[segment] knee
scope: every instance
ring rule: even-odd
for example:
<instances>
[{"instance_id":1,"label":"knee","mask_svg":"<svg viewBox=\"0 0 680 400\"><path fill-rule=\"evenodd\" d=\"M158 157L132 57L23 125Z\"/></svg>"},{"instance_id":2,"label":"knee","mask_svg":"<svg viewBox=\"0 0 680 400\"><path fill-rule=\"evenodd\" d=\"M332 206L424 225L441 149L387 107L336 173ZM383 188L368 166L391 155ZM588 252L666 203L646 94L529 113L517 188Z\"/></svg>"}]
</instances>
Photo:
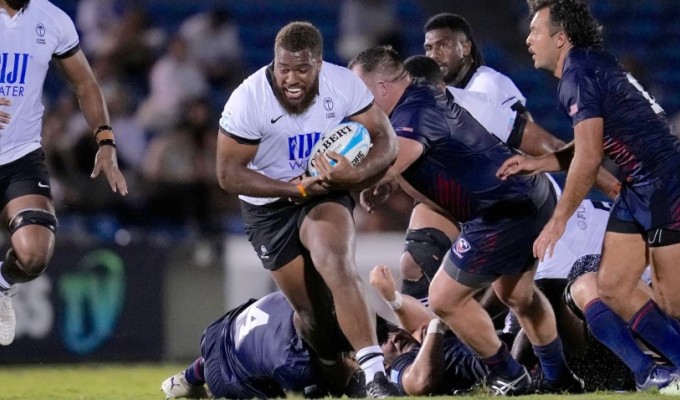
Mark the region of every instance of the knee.
<instances>
[{"instance_id":1,"label":"knee","mask_svg":"<svg viewBox=\"0 0 680 400\"><path fill-rule=\"evenodd\" d=\"M415 261L409 252L404 252L400 259L400 271L404 280L417 281L424 275L419 265Z\"/></svg>"},{"instance_id":2,"label":"knee","mask_svg":"<svg viewBox=\"0 0 680 400\"><path fill-rule=\"evenodd\" d=\"M597 286L597 294L600 299L606 303L609 304L619 298L620 291L620 287L617 283L610 279L606 279L598 275L596 286Z\"/></svg>"},{"instance_id":3,"label":"knee","mask_svg":"<svg viewBox=\"0 0 680 400\"><path fill-rule=\"evenodd\" d=\"M34 277L41 275L45 270L50 258L49 252L32 247L28 249L17 249L13 252L16 259L16 262L20 269L28 275Z\"/></svg>"},{"instance_id":4,"label":"knee","mask_svg":"<svg viewBox=\"0 0 680 400\"><path fill-rule=\"evenodd\" d=\"M594 273L589 273L578 278L570 285L569 289L571 298L575 304L580 310L584 310L587 304L598 297L598 290L596 278Z\"/></svg>"}]
</instances>

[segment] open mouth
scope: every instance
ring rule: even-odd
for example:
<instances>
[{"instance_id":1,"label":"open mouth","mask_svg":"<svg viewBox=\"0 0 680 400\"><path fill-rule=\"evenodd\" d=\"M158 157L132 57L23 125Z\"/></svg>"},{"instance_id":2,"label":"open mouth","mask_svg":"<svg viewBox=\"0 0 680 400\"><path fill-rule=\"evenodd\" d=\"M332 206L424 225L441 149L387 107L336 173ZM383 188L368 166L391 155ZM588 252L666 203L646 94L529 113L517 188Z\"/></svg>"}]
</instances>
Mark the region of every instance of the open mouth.
<instances>
[{"instance_id":1,"label":"open mouth","mask_svg":"<svg viewBox=\"0 0 680 400\"><path fill-rule=\"evenodd\" d=\"M288 88L284 89L284 93L285 93L287 99L292 100L299 100L304 96L304 92L302 88L296 87L291 87L293 88Z\"/></svg>"}]
</instances>

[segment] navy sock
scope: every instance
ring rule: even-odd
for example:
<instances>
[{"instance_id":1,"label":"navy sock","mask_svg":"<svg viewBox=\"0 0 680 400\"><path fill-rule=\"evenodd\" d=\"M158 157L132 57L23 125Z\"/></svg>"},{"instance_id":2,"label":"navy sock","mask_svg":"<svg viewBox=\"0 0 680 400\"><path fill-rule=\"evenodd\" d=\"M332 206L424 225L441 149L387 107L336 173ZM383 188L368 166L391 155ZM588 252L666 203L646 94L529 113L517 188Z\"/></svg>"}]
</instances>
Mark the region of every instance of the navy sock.
<instances>
[{"instance_id":1,"label":"navy sock","mask_svg":"<svg viewBox=\"0 0 680 400\"><path fill-rule=\"evenodd\" d=\"M564 375L569 373L564 354L561 339L558 337L548 344L542 346L534 345L533 348L535 354L538 358L541 365L543 376L547 381L555 382L560 380Z\"/></svg>"},{"instance_id":2,"label":"navy sock","mask_svg":"<svg viewBox=\"0 0 680 400\"><path fill-rule=\"evenodd\" d=\"M185 377L188 383L198 386L203 386L206 382L204 376L204 358L200 357L185 370Z\"/></svg>"},{"instance_id":3,"label":"navy sock","mask_svg":"<svg viewBox=\"0 0 680 400\"><path fill-rule=\"evenodd\" d=\"M624 320L610 309L610 308L598 298L588 303L585 308L584 313L589 330L596 339L608 348L623 361L635 376L636 382L643 383L651 370L656 363L639 348L632 334Z\"/></svg>"},{"instance_id":4,"label":"navy sock","mask_svg":"<svg viewBox=\"0 0 680 400\"><path fill-rule=\"evenodd\" d=\"M511 356L507 346L503 342L500 348L495 355L488 357L482 357L482 361L488 368L491 373L497 374L509 378L519 376L522 372L522 366Z\"/></svg>"},{"instance_id":5,"label":"navy sock","mask_svg":"<svg viewBox=\"0 0 680 400\"><path fill-rule=\"evenodd\" d=\"M680 367L680 334L674 328L670 317L661 310L653 300L649 300L641 309L637 311L633 317L629 322L630 329L637 334L654 350L663 355L676 367Z\"/></svg>"}]
</instances>

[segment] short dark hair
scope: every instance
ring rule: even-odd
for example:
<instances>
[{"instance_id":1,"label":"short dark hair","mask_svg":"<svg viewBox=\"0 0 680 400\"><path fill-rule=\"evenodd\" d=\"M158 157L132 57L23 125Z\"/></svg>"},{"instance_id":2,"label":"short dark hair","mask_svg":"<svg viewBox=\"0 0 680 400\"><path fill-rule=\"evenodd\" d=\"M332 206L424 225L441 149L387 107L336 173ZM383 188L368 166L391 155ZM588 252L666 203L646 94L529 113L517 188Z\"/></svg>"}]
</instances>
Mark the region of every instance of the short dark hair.
<instances>
[{"instance_id":1,"label":"short dark hair","mask_svg":"<svg viewBox=\"0 0 680 400\"><path fill-rule=\"evenodd\" d=\"M308 22L302 21L295 21L286 25L277 33L275 41L275 48L279 47L292 52L301 51L309 49L313 56L321 57L323 48L323 38L320 32L315 26Z\"/></svg>"},{"instance_id":2,"label":"short dark hair","mask_svg":"<svg viewBox=\"0 0 680 400\"><path fill-rule=\"evenodd\" d=\"M590 11L587 4L581 0L527 0L531 16L535 15L541 9L548 8L550 12L550 23L555 32L559 30L564 30L572 45L578 48L584 48L588 47L603 48L602 27L593 16Z\"/></svg>"},{"instance_id":3,"label":"short dark hair","mask_svg":"<svg viewBox=\"0 0 680 400\"><path fill-rule=\"evenodd\" d=\"M436 61L429 57L422 55L416 55L407 58L404 62L404 65L407 71L414 77L418 78L420 77L433 84L437 84L444 81L444 75Z\"/></svg>"},{"instance_id":4,"label":"short dark hair","mask_svg":"<svg viewBox=\"0 0 680 400\"><path fill-rule=\"evenodd\" d=\"M448 29L454 32L461 32L465 34L467 40L471 42L471 53L473 60L473 68L475 69L484 64L483 56L477 45L473 35L471 26L465 18L459 15L452 13L441 13L433 16L428 20L424 26L424 33L437 29Z\"/></svg>"},{"instance_id":5,"label":"short dark hair","mask_svg":"<svg viewBox=\"0 0 680 400\"><path fill-rule=\"evenodd\" d=\"M349 62L348 67L350 69L356 66L360 66L364 72L368 73L377 72L384 74L390 74L398 72L403 66L403 59L395 49L389 45L383 45L370 48L361 52Z\"/></svg>"}]
</instances>

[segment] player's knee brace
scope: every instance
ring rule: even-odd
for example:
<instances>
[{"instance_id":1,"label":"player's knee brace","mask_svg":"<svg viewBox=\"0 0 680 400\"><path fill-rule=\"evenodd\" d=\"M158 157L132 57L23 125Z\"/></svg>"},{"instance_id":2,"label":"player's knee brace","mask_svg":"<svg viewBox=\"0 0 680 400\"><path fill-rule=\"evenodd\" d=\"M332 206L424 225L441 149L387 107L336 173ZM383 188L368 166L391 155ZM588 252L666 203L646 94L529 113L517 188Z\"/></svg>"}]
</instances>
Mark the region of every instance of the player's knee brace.
<instances>
[{"instance_id":1,"label":"player's knee brace","mask_svg":"<svg viewBox=\"0 0 680 400\"><path fill-rule=\"evenodd\" d=\"M57 227L57 219L51 212L41 209L36 208L22 209L11 217L8 224L8 229L11 235L18 229L26 225L33 224L40 225L48 228L54 233Z\"/></svg>"},{"instance_id":2,"label":"player's knee brace","mask_svg":"<svg viewBox=\"0 0 680 400\"><path fill-rule=\"evenodd\" d=\"M424 274L417 281L402 279L402 286L401 291L402 293L413 297L417 299L422 302L425 302L428 296L430 281Z\"/></svg>"},{"instance_id":3,"label":"player's knee brace","mask_svg":"<svg viewBox=\"0 0 680 400\"><path fill-rule=\"evenodd\" d=\"M420 229L414 229L408 230L405 240L406 240L404 250L410 254L415 262L419 265L423 273L429 281L433 278L441 263L446 252L450 249L452 242L444 232L434 228L424 228Z\"/></svg>"},{"instance_id":4,"label":"player's knee brace","mask_svg":"<svg viewBox=\"0 0 680 400\"><path fill-rule=\"evenodd\" d=\"M564 290L563 295L565 303L568 307L573 313L576 317L584 321L586 321L583 313L577 305L573 298L571 292L571 288L575 280L570 280L567 284Z\"/></svg>"}]
</instances>

